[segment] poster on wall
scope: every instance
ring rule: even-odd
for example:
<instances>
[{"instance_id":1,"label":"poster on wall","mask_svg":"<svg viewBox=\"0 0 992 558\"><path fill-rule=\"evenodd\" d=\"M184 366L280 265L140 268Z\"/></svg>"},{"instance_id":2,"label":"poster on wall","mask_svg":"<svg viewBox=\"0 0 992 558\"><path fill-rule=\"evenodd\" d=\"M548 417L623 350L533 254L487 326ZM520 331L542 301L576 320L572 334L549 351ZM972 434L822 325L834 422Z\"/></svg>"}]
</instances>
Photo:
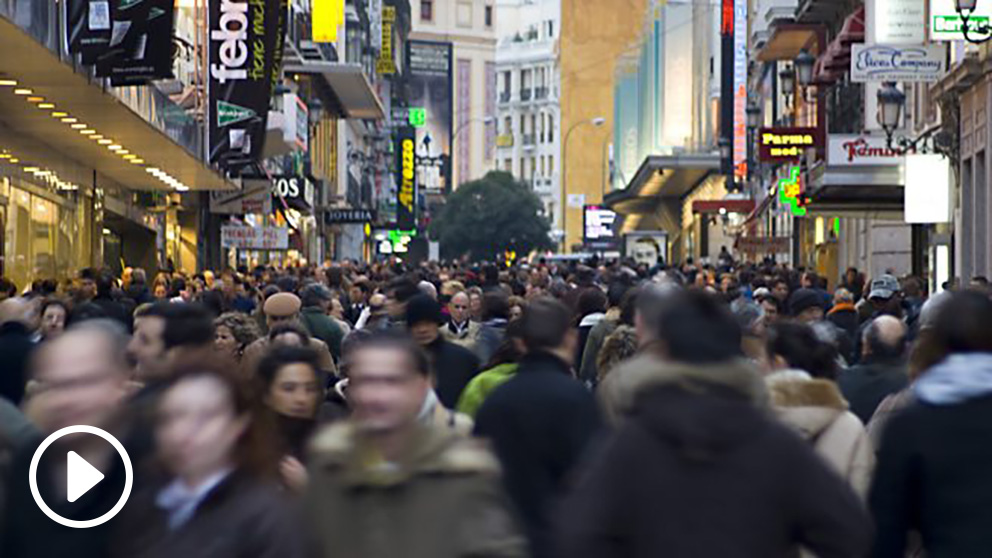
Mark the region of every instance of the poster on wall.
<instances>
[{"instance_id":1,"label":"poster on wall","mask_svg":"<svg viewBox=\"0 0 992 558\"><path fill-rule=\"evenodd\" d=\"M281 43L279 36L284 17L280 12L284 4L279 0L250 1L210 0L208 14L209 40L209 161L229 170L240 168L257 160L262 150L266 128L266 123L275 70L280 58L275 52Z\"/></svg>"},{"instance_id":2,"label":"poster on wall","mask_svg":"<svg viewBox=\"0 0 992 558\"><path fill-rule=\"evenodd\" d=\"M65 41L68 52L81 55L82 64L91 65L95 63L98 55L105 52L110 42L111 36L111 0L65 0L63 4L65 11Z\"/></svg>"},{"instance_id":3,"label":"poster on wall","mask_svg":"<svg viewBox=\"0 0 992 558\"><path fill-rule=\"evenodd\" d=\"M452 190L450 161L452 137L453 92L452 87L452 44L448 42L437 42L410 40L407 44L408 103L411 113L423 111L423 125L415 128L417 183L425 193L442 193Z\"/></svg>"},{"instance_id":4,"label":"poster on wall","mask_svg":"<svg viewBox=\"0 0 992 558\"><path fill-rule=\"evenodd\" d=\"M173 31L175 19L175 5L173 0L121 0L110 3L110 19L111 34L109 42L95 60L96 76L110 78L113 86L122 86L146 84L152 80L173 78Z\"/></svg>"},{"instance_id":5,"label":"poster on wall","mask_svg":"<svg viewBox=\"0 0 992 558\"><path fill-rule=\"evenodd\" d=\"M617 223L617 215L614 211L598 205L585 205L583 213L583 240L587 249L600 250L612 250L617 248L617 240L615 234L615 227Z\"/></svg>"},{"instance_id":6,"label":"poster on wall","mask_svg":"<svg viewBox=\"0 0 992 558\"><path fill-rule=\"evenodd\" d=\"M624 257L634 260L638 265L642 264L651 267L666 262L668 246L668 234L663 231L636 231L624 234L623 251Z\"/></svg>"},{"instance_id":7,"label":"poster on wall","mask_svg":"<svg viewBox=\"0 0 992 558\"><path fill-rule=\"evenodd\" d=\"M410 127L401 127L396 132L396 171L395 175L397 183L396 228L403 230L413 230L417 229L416 210L418 191L418 178L415 165L415 147L416 135L414 129Z\"/></svg>"}]
</instances>

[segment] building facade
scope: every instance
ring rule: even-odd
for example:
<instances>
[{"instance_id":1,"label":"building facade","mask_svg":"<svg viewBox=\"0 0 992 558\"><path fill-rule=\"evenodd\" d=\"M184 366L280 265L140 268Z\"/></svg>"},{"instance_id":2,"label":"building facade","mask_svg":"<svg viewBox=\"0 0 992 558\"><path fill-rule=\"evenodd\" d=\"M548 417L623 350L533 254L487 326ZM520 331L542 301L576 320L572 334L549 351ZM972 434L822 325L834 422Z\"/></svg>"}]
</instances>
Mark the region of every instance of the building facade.
<instances>
[{"instance_id":1,"label":"building facade","mask_svg":"<svg viewBox=\"0 0 992 558\"><path fill-rule=\"evenodd\" d=\"M546 214L552 221L552 229L559 236L561 200L560 178L561 158L560 69L558 59L558 41L560 29L560 0L533 1L523 0L508 0L499 4L499 36L496 55L498 95L496 153L496 167L511 174L528 184L541 199Z\"/></svg>"}]
</instances>

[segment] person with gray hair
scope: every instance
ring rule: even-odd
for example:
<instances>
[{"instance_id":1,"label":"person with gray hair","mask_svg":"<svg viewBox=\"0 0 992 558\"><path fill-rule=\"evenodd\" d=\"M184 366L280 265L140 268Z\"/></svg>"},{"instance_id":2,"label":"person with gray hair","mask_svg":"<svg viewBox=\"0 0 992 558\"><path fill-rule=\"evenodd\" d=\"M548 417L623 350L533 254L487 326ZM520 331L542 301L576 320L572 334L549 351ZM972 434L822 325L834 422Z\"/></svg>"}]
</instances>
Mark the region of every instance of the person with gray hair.
<instances>
[{"instance_id":1,"label":"person with gray hair","mask_svg":"<svg viewBox=\"0 0 992 558\"><path fill-rule=\"evenodd\" d=\"M344 337L344 332L329 314L330 307L333 294L327 287L318 283L312 283L305 286L300 293L302 308L300 315L300 321L309 332L311 336L325 342L335 362L341 359L341 343Z\"/></svg>"},{"instance_id":2,"label":"person with gray hair","mask_svg":"<svg viewBox=\"0 0 992 558\"><path fill-rule=\"evenodd\" d=\"M892 316L884 315L876 318L865 327L862 339L861 363L842 372L838 379L838 384L844 396L850 404L851 411L866 424L871 418L878 406L886 397L905 388L909 381L905 359L907 348L907 328L901 320Z\"/></svg>"}]
</instances>

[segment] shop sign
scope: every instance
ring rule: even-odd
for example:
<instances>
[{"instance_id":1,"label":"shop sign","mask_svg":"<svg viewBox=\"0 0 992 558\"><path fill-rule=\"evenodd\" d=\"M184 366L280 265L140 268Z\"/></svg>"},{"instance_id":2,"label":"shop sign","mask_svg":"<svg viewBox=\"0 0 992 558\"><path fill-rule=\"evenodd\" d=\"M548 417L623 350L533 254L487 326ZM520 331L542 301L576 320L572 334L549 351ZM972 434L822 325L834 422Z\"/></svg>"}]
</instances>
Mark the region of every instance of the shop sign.
<instances>
[{"instance_id":1,"label":"shop sign","mask_svg":"<svg viewBox=\"0 0 992 558\"><path fill-rule=\"evenodd\" d=\"M884 81L919 82L936 82L946 74L946 48L942 45L896 46L876 44L870 45L857 43L852 45L852 54L850 70L851 80L855 82Z\"/></svg>"},{"instance_id":2,"label":"shop sign","mask_svg":"<svg viewBox=\"0 0 992 558\"><path fill-rule=\"evenodd\" d=\"M267 116L276 68L281 61L281 53L276 52L281 46L280 36L287 21L281 14L283 2L236 0L210 0L208 4L208 19L209 39L208 49L209 97L208 115L209 127L209 161L225 169L240 168L258 160L262 150L266 129Z\"/></svg>"},{"instance_id":3,"label":"shop sign","mask_svg":"<svg viewBox=\"0 0 992 558\"><path fill-rule=\"evenodd\" d=\"M870 3L872 8L869 12L872 18L869 27L874 29L874 37L869 42L889 44L918 45L924 43L926 18L924 1L919 0L875 0Z\"/></svg>"},{"instance_id":4,"label":"shop sign","mask_svg":"<svg viewBox=\"0 0 992 558\"><path fill-rule=\"evenodd\" d=\"M938 154L915 154L906 156L904 198L904 219L906 223L921 224L949 223L951 214L951 191L950 186L951 174L949 158Z\"/></svg>"},{"instance_id":5,"label":"shop sign","mask_svg":"<svg viewBox=\"0 0 992 558\"><path fill-rule=\"evenodd\" d=\"M496 147L512 147L514 144L514 138L513 134L501 134L496 137Z\"/></svg>"},{"instance_id":6,"label":"shop sign","mask_svg":"<svg viewBox=\"0 0 992 558\"><path fill-rule=\"evenodd\" d=\"M415 133L413 128L405 127L397 131L397 143L396 147L397 161L397 170L396 174L397 186L396 190L397 194L397 228L404 230L416 229L417 179L415 156Z\"/></svg>"},{"instance_id":7,"label":"shop sign","mask_svg":"<svg viewBox=\"0 0 992 558\"><path fill-rule=\"evenodd\" d=\"M379 74L394 74L396 70L392 47L393 45L393 27L396 16L396 9L392 6L384 6L382 9L382 18L380 44L380 53L376 63L376 69Z\"/></svg>"},{"instance_id":8,"label":"shop sign","mask_svg":"<svg viewBox=\"0 0 992 558\"><path fill-rule=\"evenodd\" d=\"M956 10L956 0L930 0L930 19L931 39L938 41L964 41L964 36L961 19ZM992 23L992 3L983 0L978 2L975 9L969 17L969 37L982 36L976 32L978 28L986 26Z\"/></svg>"},{"instance_id":9,"label":"shop sign","mask_svg":"<svg viewBox=\"0 0 992 558\"><path fill-rule=\"evenodd\" d=\"M735 243L735 249L742 252L754 254L789 253L791 246L791 238L787 237L739 237Z\"/></svg>"},{"instance_id":10,"label":"shop sign","mask_svg":"<svg viewBox=\"0 0 992 558\"><path fill-rule=\"evenodd\" d=\"M234 192L224 191L210 191L210 213L227 215L268 214L272 213L272 199L270 185L266 182L259 185L245 186L243 190Z\"/></svg>"},{"instance_id":11,"label":"shop sign","mask_svg":"<svg viewBox=\"0 0 992 558\"><path fill-rule=\"evenodd\" d=\"M241 225L221 225L221 247L227 248L266 250L283 250L288 249L288 241L289 233L287 227L256 227Z\"/></svg>"},{"instance_id":12,"label":"shop sign","mask_svg":"<svg viewBox=\"0 0 992 558\"><path fill-rule=\"evenodd\" d=\"M303 176L273 176L271 180L272 193L275 197L284 199L288 205L298 209L308 210L314 206L315 189L313 181L309 177Z\"/></svg>"},{"instance_id":13,"label":"shop sign","mask_svg":"<svg viewBox=\"0 0 992 558\"><path fill-rule=\"evenodd\" d=\"M896 150L889 147L885 137L865 135L842 135L830 134L828 142L827 161L830 166L896 166L903 163L903 155Z\"/></svg>"},{"instance_id":14,"label":"shop sign","mask_svg":"<svg viewBox=\"0 0 992 558\"><path fill-rule=\"evenodd\" d=\"M284 140L287 144L295 145L299 150L306 151L308 148L309 130L309 118L308 107L299 96L293 93L286 93L283 99L283 105L285 113L285 119Z\"/></svg>"},{"instance_id":15,"label":"shop sign","mask_svg":"<svg viewBox=\"0 0 992 558\"><path fill-rule=\"evenodd\" d=\"M801 180L801 167L794 165L789 168L788 175L779 179L777 186L778 191L779 201L783 206L787 207L792 215L800 217L807 215L807 210L805 206L808 201L804 196Z\"/></svg>"},{"instance_id":16,"label":"shop sign","mask_svg":"<svg viewBox=\"0 0 992 558\"><path fill-rule=\"evenodd\" d=\"M823 136L821 128L807 127L776 127L772 128L761 128L759 135L759 160L763 162L781 162L798 160L807 149L823 147Z\"/></svg>"},{"instance_id":17,"label":"shop sign","mask_svg":"<svg viewBox=\"0 0 992 558\"><path fill-rule=\"evenodd\" d=\"M325 225L345 224L366 223L374 223L377 219L376 211L372 209L328 209L324 214L324 221Z\"/></svg>"}]
</instances>

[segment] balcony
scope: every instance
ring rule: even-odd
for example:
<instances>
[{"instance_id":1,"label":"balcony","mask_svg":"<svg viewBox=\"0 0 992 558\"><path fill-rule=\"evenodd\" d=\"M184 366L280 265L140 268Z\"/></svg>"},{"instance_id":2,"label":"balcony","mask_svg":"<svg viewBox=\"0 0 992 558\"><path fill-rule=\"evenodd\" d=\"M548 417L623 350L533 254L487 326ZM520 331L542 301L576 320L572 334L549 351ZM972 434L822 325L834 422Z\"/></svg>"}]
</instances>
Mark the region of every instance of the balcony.
<instances>
[{"instance_id":1,"label":"balcony","mask_svg":"<svg viewBox=\"0 0 992 558\"><path fill-rule=\"evenodd\" d=\"M526 102L530 101L532 99L533 91L532 89L521 89L520 93L520 97L521 101Z\"/></svg>"},{"instance_id":2,"label":"balcony","mask_svg":"<svg viewBox=\"0 0 992 558\"><path fill-rule=\"evenodd\" d=\"M539 87L535 89L535 99L539 100L546 99L549 93L549 87Z\"/></svg>"},{"instance_id":3,"label":"balcony","mask_svg":"<svg viewBox=\"0 0 992 558\"><path fill-rule=\"evenodd\" d=\"M502 104L506 104L510 102L511 100L511 92L509 91L502 91L499 96L499 103Z\"/></svg>"},{"instance_id":4,"label":"balcony","mask_svg":"<svg viewBox=\"0 0 992 558\"><path fill-rule=\"evenodd\" d=\"M523 134L523 145L526 147L533 147L536 142L536 138L535 134Z\"/></svg>"}]
</instances>

